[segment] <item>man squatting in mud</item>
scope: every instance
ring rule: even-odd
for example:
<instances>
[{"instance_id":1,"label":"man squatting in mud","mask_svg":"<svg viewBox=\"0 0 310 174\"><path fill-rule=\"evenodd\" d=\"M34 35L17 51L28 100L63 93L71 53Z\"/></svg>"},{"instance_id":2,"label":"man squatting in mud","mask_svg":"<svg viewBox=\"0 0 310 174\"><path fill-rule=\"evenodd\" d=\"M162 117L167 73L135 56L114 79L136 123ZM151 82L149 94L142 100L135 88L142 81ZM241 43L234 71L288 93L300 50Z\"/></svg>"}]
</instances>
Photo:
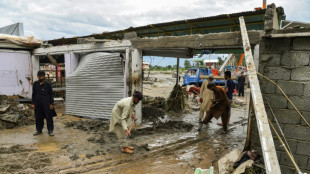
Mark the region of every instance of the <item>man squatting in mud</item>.
<instances>
[{"instance_id":1,"label":"man squatting in mud","mask_svg":"<svg viewBox=\"0 0 310 174\"><path fill-rule=\"evenodd\" d=\"M225 131L221 132L225 134L227 133L228 113L230 108L230 104L227 96L224 91L219 87L216 86L214 82L209 82L207 86L207 88L213 91L214 93L215 99L213 99L211 100L213 104L212 105L209 111L203 121L204 124L206 124L210 122L213 117L215 117L217 120L220 116L223 124L223 130Z\"/></svg>"},{"instance_id":2,"label":"man squatting in mud","mask_svg":"<svg viewBox=\"0 0 310 174\"><path fill-rule=\"evenodd\" d=\"M134 121L136 120L134 113L135 106L139 103L140 100L142 100L142 93L138 91L135 91L132 97L128 97L121 100L117 102L112 111L111 117L110 120L110 127L109 132L113 132L117 135L121 148L122 152L131 154L135 152L133 152L134 147L128 145L128 137L130 134L130 130L127 123L131 116L133 122Z\"/></svg>"},{"instance_id":3,"label":"man squatting in mud","mask_svg":"<svg viewBox=\"0 0 310 174\"><path fill-rule=\"evenodd\" d=\"M45 80L45 72L43 71L38 71L37 76L39 81L35 81L33 85L32 100L32 107L35 111L36 131L33 135L35 136L41 134L42 134L42 130L44 126L44 118L46 119L47 127L49 136L53 136L54 135L53 131L54 129L53 120L53 116L57 115L56 114L54 108L54 101L52 89L51 85L46 81Z\"/></svg>"}]
</instances>

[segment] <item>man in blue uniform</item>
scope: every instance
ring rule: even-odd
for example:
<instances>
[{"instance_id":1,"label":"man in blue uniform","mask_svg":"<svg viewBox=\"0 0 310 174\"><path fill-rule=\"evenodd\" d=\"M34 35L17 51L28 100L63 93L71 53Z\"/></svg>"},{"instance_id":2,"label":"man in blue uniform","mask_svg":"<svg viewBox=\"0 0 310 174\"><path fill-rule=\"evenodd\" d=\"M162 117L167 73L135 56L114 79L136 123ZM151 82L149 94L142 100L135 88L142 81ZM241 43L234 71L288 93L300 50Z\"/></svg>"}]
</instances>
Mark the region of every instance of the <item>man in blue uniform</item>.
<instances>
[{"instance_id":1,"label":"man in blue uniform","mask_svg":"<svg viewBox=\"0 0 310 174\"><path fill-rule=\"evenodd\" d=\"M44 126L44 118L46 119L47 127L49 136L53 136L54 135L53 130L54 130L53 119L54 99L51 85L46 81L45 80L45 72L43 71L38 71L37 76L39 80L34 82L33 86L32 99L32 108L35 109L36 130L36 131L33 135L35 136L41 134L42 134L42 130Z\"/></svg>"}]
</instances>

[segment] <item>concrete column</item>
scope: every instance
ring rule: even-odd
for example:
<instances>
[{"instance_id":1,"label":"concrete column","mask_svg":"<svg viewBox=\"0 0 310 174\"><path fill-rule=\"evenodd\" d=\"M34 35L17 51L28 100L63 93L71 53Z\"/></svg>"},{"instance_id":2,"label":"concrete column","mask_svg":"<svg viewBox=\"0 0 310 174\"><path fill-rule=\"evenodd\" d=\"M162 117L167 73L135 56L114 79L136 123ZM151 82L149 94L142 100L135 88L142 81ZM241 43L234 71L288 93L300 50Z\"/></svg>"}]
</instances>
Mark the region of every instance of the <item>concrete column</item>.
<instances>
[{"instance_id":1,"label":"concrete column","mask_svg":"<svg viewBox=\"0 0 310 174\"><path fill-rule=\"evenodd\" d=\"M72 73L73 72L74 72L78 65L78 62L79 58L78 54L76 54L72 52L64 54L65 62L65 73L66 77Z\"/></svg>"},{"instance_id":2,"label":"concrete column","mask_svg":"<svg viewBox=\"0 0 310 174\"><path fill-rule=\"evenodd\" d=\"M36 56L32 55L31 58L31 63L32 73L31 77L32 75L32 80L33 82L39 79L37 77L37 72L38 72L40 67L38 66L40 66L39 63L39 56Z\"/></svg>"},{"instance_id":3,"label":"concrete column","mask_svg":"<svg viewBox=\"0 0 310 174\"><path fill-rule=\"evenodd\" d=\"M131 50L132 54L132 73L131 71L132 77L132 93L136 90L142 92L142 85L143 81L142 76L142 64L143 60L142 55L142 50L134 49ZM142 121L142 101L140 101L137 105L135 109L135 114L137 119L137 124L140 124Z\"/></svg>"},{"instance_id":4,"label":"concrete column","mask_svg":"<svg viewBox=\"0 0 310 174\"><path fill-rule=\"evenodd\" d=\"M125 65L126 81L126 88L127 96L132 96L133 92L136 90L142 92L142 50L140 50L132 48L128 48L127 50L126 48L126 61ZM141 100L137 106L136 105L135 112L137 120L136 124L140 124L142 121L142 103Z\"/></svg>"}]
</instances>

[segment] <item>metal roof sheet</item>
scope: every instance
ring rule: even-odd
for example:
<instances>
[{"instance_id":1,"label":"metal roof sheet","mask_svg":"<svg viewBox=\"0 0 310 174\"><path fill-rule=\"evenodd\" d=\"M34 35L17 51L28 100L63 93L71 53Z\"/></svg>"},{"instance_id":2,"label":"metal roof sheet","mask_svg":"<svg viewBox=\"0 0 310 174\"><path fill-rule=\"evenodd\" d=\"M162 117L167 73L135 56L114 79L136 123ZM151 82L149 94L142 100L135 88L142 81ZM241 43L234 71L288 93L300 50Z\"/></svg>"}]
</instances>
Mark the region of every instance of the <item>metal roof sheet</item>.
<instances>
[{"instance_id":1,"label":"metal roof sheet","mask_svg":"<svg viewBox=\"0 0 310 174\"><path fill-rule=\"evenodd\" d=\"M180 20L169 22L153 24L143 26L135 27L130 27L126 29L110 32L106 32L99 34L95 34L81 37L93 37L97 39L123 39L124 33L131 32L136 32L138 37L148 37L171 36L178 36L196 34L203 34L224 32L228 32L239 31L239 17L244 16L248 31L249 30L264 30L265 11L266 12L265 8L260 10L240 12L241 13L223 14L215 16L205 17L190 19ZM61 38L57 39L48 41L50 43L55 45L77 44L77 38ZM285 18L284 11L282 7L278 7L277 10L280 20Z\"/></svg>"}]
</instances>

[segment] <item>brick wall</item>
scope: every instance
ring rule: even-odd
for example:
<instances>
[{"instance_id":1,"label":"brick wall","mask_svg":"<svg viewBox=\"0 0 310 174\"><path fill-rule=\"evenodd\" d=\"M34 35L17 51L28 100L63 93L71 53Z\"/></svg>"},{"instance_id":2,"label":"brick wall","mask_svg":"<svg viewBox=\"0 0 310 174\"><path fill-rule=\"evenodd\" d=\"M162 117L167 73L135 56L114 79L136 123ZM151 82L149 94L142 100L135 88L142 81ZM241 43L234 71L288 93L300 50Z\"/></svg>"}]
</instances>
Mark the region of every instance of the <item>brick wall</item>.
<instances>
[{"instance_id":1,"label":"brick wall","mask_svg":"<svg viewBox=\"0 0 310 174\"><path fill-rule=\"evenodd\" d=\"M310 59L310 37L282 38L272 38L268 36L264 36L261 41L260 48L259 68L258 71L277 83L288 96L303 115L310 123L310 67L309 63ZM286 137L295 159L302 172L310 173L310 129L300 117L290 104L275 85L261 78L259 78L262 93L266 104L266 100L268 100L275 114ZM280 144L278 138L273 134L279 162L281 166L281 172L286 174L297 173L293 165L284 149ZM261 149L260 146L259 137L255 120L254 128L252 134L252 148ZM267 114L274 124L277 127L272 115L267 104L265 105Z\"/></svg>"}]
</instances>

